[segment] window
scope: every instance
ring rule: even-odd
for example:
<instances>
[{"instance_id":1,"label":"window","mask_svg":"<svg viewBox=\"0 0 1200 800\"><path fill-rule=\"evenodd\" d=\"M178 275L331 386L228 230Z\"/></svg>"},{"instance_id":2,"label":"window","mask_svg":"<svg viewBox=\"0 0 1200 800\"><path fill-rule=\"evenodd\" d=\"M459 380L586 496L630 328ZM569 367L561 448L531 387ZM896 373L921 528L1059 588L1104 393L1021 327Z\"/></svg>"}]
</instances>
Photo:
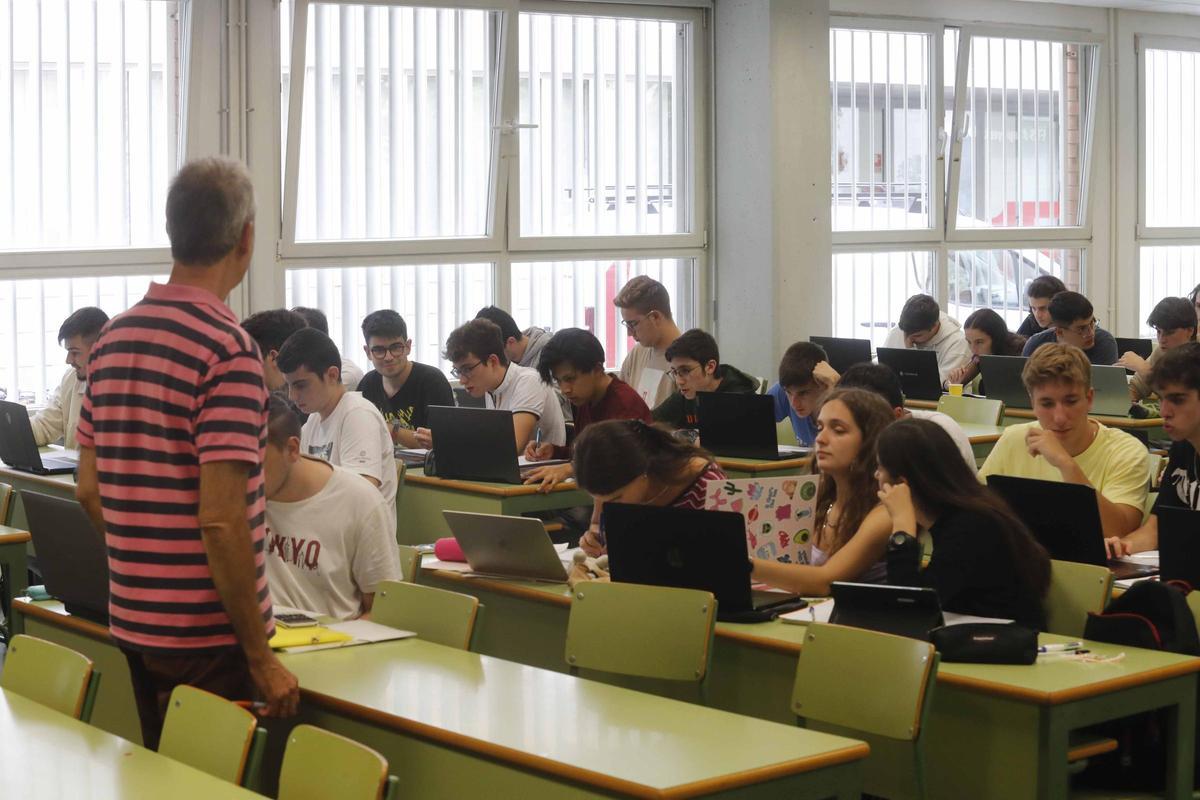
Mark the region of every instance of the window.
<instances>
[{"instance_id":1,"label":"window","mask_svg":"<svg viewBox=\"0 0 1200 800\"><path fill-rule=\"evenodd\" d=\"M1005 319L1010 329L1015 331L1029 313L1025 291L1034 278L1044 275L1052 275L1071 285L1066 276L1081 273L1082 250L1076 248L1040 249L1020 248L986 250L954 250L950 252L946 312L963 323L971 313L980 308L992 308Z\"/></svg>"},{"instance_id":2,"label":"window","mask_svg":"<svg viewBox=\"0 0 1200 800\"><path fill-rule=\"evenodd\" d=\"M913 294L933 292L933 269L935 253L931 251L896 251L892 252L838 252L833 257L834 337L870 339L875 347L882 346L890 329L896 325L903 302Z\"/></svg>"},{"instance_id":3,"label":"window","mask_svg":"<svg viewBox=\"0 0 1200 800\"><path fill-rule=\"evenodd\" d=\"M1146 320L1156 304L1165 297L1188 297L1200 283L1200 245L1152 245L1139 247L1140 275L1138 321L1142 336L1154 338L1155 333Z\"/></svg>"}]
</instances>

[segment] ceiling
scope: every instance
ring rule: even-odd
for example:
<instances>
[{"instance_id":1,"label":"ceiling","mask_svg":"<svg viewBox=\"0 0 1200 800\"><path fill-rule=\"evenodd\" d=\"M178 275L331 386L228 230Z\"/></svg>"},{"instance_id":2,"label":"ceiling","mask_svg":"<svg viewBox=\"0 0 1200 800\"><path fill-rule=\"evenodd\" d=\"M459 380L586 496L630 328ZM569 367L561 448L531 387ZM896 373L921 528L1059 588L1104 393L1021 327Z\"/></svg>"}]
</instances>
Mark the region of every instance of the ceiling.
<instances>
[{"instance_id":1,"label":"ceiling","mask_svg":"<svg viewBox=\"0 0 1200 800\"><path fill-rule=\"evenodd\" d=\"M1102 8L1117 8L1130 10L1165 13L1174 13L1200 15L1200 0L1030 0L1034 2L1056 2L1062 4Z\"/></svg>"}]
</instances>

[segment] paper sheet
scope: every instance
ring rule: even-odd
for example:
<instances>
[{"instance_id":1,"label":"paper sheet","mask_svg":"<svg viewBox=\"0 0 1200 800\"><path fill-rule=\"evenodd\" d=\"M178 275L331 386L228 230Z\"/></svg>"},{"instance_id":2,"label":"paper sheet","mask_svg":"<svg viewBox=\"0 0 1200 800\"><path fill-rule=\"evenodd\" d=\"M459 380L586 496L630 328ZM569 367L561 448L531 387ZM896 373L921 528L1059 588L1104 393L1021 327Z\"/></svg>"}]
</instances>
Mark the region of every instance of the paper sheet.
<instances>
[{"instance_id":1,"label":"paper sheet","mask_svg":"<svg viewBox=\"0 0 1200 800\"><path fill-rule=\"evenodd\" d=\"M808 624L812 622L828 623L836 603L831 599L820 600L811 601L808 607L784 614L779 617L782 621L793 624ZM951 612L943 612L944 622L947 626L970 623L987 623L1006 624L1014 621L1007 619L982 617Z\"/></svg>"}]
</instances>

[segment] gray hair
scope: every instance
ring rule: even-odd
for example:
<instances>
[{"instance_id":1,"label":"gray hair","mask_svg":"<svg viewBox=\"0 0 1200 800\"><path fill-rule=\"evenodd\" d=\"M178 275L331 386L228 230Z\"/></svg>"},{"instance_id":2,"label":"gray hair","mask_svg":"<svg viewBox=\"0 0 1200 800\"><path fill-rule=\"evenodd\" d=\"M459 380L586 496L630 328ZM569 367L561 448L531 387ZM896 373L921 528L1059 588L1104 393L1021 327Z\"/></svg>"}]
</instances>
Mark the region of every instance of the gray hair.
<instances>
[{"instance_id":1,"label":"gray hair","mask_svg":"<svg viewBox=\"0 0 1200 800\"><path fill-rule=\"evenodd\" d=\"M240 161L224 157L211 157L193 160L184 165L171 183L166 202L166 230L171 243L172 256L178 263L193 266L208 266L222 259L237 246L245 226L255 218L254 191L249 173Z\"/></svg>"}]
</instances>

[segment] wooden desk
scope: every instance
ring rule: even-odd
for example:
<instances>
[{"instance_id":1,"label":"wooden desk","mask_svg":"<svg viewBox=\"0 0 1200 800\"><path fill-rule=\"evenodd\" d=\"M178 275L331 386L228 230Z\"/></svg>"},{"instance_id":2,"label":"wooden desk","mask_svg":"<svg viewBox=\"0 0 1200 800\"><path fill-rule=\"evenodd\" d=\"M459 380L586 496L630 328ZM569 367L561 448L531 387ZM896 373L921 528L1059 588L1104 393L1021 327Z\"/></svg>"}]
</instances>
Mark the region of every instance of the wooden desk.
<instances>
[{"instance_id":1,"label":"wooden desk","mask_svg":"<svg viewBox=\"0 0 1200 800\"><path fill-rule=\"evenodd\" d=\"M3 584L3 596L0 608L9 621L10 629L14 634L22 632L16 626L20 620L14 620L11 613L12 602L14 597L24 592L27 584L27 549L30 539L28 532L0 524L0 580Z\"/></svg>"},{"instance_id":2,"label":"wooden desk","mask_svg":"<svg viewBox=\"0 0 1200 800\"><path fill-rule=\"evenodd\" d=\"M1092 414L1092 418L1109 427L1116 428L1140 435L1144 439L1145 435L1162 434L1162 419L1158 417L1140 419ZM1001 428L1037 419L1032 409L1006 408L1001 423ZM905 400L905 406L914 409L936 410L938 405L935 401L913 400Z\"/></svg>"},{"instance_id":3,"label":"wooden desk","mask_svg":"<svg viewBox=\"0 0 1200 800\"><path fill-rule=\"evenodd\" d=\"M194 800L262 798L258 795L62 714L12 692L0 689L0 774L4 775L4 797L44 800L78 800L82 798L102 798L114 800L144 800L148 798L170 798L174 800Z\"/></svg>"},{"instance_id":4,"label":"wooden desk","mask_svg":"<svg viewBox=\"0 0 1200 800\"><path fill-rule=\"evenodd\" d=\"M720 456L715 459L728 478L761 478L811 474L814 460L810 454L791 458L771 460L735 458Z\"/></svg>"}]
</instances>

